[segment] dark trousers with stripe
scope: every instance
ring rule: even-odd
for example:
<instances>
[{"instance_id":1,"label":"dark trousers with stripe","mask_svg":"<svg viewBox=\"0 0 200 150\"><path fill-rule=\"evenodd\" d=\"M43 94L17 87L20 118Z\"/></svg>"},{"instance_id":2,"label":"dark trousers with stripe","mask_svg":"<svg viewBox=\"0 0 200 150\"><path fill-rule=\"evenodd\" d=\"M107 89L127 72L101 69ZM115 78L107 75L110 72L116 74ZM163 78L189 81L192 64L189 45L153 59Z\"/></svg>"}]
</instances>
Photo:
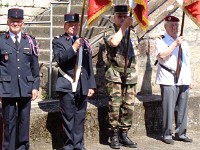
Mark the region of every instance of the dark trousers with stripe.
<instances>
[{"instance_id":1,"label":"dark trousers with stripe","mask_svg":"<svg viewBox=\"0 0 200 150\"><path fill-rule=\"evenodd\" d=\"M85 95L81 95L80 92L78 93L60 93L60 104L61 112L63 120L63 129L65 137L64 147L64 150L82 150L84 143L84 123L86 114L87 102L87 96Z\"/></svg>"},{"instance_id":2,"label":"dark trousers with stripe","mask_svg":"<svg viewBox=\"0 0 200 150\"><path fill-rule=\"evenodd\" d=\"M2 126L3 128L2 133L3 131L2 138L2 150L29 150L29 137L30 119L31 99L31 97L26 97L24 98L20 97L18 98L2 98L2 121L3 125ZM17 117L18 115L18 119Z\"/></svg>"}]
</instances>

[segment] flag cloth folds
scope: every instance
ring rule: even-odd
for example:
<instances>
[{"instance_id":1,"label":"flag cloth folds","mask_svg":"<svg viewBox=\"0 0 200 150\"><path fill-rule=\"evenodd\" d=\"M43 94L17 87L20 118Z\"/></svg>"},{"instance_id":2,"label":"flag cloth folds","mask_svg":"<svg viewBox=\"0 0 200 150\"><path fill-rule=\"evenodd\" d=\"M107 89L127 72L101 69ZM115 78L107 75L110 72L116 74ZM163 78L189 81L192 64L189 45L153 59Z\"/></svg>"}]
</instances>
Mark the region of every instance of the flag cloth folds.
<instances>
[{"instance_id":1,"label":"flag cloth folds","mask_svg":"<svg viewBox=\"0 0 200 150\"><path fill-rule=\"evenodd\" d=\"M148 18L148 9L147 0L129 0L129 5L132 11L132 14L134 11L134 15L140 26L143 30L147 30L146 29L149 23Z\"/></svg>"},{"instance_id":2,"label":"flag cloth folds","mask_svg":"<svg viewBox=\"0 0 200 150\"><path fill-rule=\"evenodd\" d=\"M112 3L112 0L89 0L88 5L89 3L88 10L88 19L87 17L88 23L87 21L88 25L88 28L90 28L93 23L94 23L98 16L99 16L104 12L111 7Z\"/></svg>"},{"instance_id":3,"label":"flag cloth folds","mask_svg":"<svg viewBox=\"0 0 200 150\"><path fill-rule=\"evenodd\" d=\"M177 1L181 6L185 12L195 24L199 27L200 27L200 0L177 0Z\"/></svg>"}]
</instances>

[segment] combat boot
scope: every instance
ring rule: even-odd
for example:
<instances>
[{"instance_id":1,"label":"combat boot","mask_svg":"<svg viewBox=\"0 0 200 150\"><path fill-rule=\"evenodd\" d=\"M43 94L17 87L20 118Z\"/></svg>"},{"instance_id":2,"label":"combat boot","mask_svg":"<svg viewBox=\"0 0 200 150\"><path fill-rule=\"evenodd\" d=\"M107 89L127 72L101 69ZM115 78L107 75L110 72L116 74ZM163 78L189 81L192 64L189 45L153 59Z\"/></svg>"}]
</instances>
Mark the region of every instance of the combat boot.
<instances>
[{"instance_id":1,"label":"combat boot","mask_svg":"<svg viewBox=\"0 0 200 150\"><path fill-rule=\"evenodd\" d=\"M127 131L120 131L119 136L119 141L122 145L123 146L131 148L137 148L137 143L134 142L129 139L127 135Z\"/></svg>"},{"instance_id":2,"label":"combat boot","mask_svg":"<svg viewBox=\"0 0 200 150\"><path fill-rule=\"evenodd\" d=\"M110 147L114 149L120 149L120 145L118 137L118 131L113 131L112 135L111 133L110 142Z\"/></svg>"}]
</instances>

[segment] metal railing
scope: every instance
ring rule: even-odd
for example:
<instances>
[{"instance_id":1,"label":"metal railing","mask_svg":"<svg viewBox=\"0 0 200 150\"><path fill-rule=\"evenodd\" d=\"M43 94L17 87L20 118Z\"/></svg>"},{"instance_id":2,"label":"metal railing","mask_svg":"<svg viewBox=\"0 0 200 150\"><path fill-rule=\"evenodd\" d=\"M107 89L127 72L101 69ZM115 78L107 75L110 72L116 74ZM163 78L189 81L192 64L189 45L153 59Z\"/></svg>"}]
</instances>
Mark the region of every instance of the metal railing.
<instances>
[{"instance_id":1,"label":"metal railing","mask_svg":"<svg viewBox=\"0 0 200 150\"><path fill-rule=\"evenodd\" d=\"M50 55L49 70L49 99L51 98L52 86L52 64L53 58L52 60L53 56L52 56L53 54L52 46L53 32L53 5L58 4L67 4L67 13L71 12L70 11L71 5L71 0L67 1L69 2L51 2L51 6L50 21Z\"/></svg>"}]
</instances>

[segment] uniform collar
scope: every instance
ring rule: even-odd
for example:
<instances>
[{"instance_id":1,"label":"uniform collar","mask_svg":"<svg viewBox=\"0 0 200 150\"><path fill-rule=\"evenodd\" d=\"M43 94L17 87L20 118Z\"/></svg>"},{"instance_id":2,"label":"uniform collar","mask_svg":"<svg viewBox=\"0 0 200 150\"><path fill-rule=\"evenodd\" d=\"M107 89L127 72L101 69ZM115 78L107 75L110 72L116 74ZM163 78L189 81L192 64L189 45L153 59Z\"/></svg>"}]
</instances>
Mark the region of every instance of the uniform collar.
<instances>
[{"instance_id":1,"label":"uniform collar","mask_svg":"<svg viewBox=\"0 0 200 150\"><path fill-rule=\"evenodd\" d=\"M15 41L15 37L16 35L10 31L9 30L9 34L11 38ZM21 32L20 31L17 35L18 37L19 42L21 39Z\"/></svg>"},{"instance_id":2,"label":"uniform collar","mask_svg":"<svg viewBox=\"0 0 200 150\"><path fill-rule=\"evenodd\" d=\"M165 33L164 36L167 40L168 38L168 41L176 41L167 33Z\"/></svg>"}]
</instances>

